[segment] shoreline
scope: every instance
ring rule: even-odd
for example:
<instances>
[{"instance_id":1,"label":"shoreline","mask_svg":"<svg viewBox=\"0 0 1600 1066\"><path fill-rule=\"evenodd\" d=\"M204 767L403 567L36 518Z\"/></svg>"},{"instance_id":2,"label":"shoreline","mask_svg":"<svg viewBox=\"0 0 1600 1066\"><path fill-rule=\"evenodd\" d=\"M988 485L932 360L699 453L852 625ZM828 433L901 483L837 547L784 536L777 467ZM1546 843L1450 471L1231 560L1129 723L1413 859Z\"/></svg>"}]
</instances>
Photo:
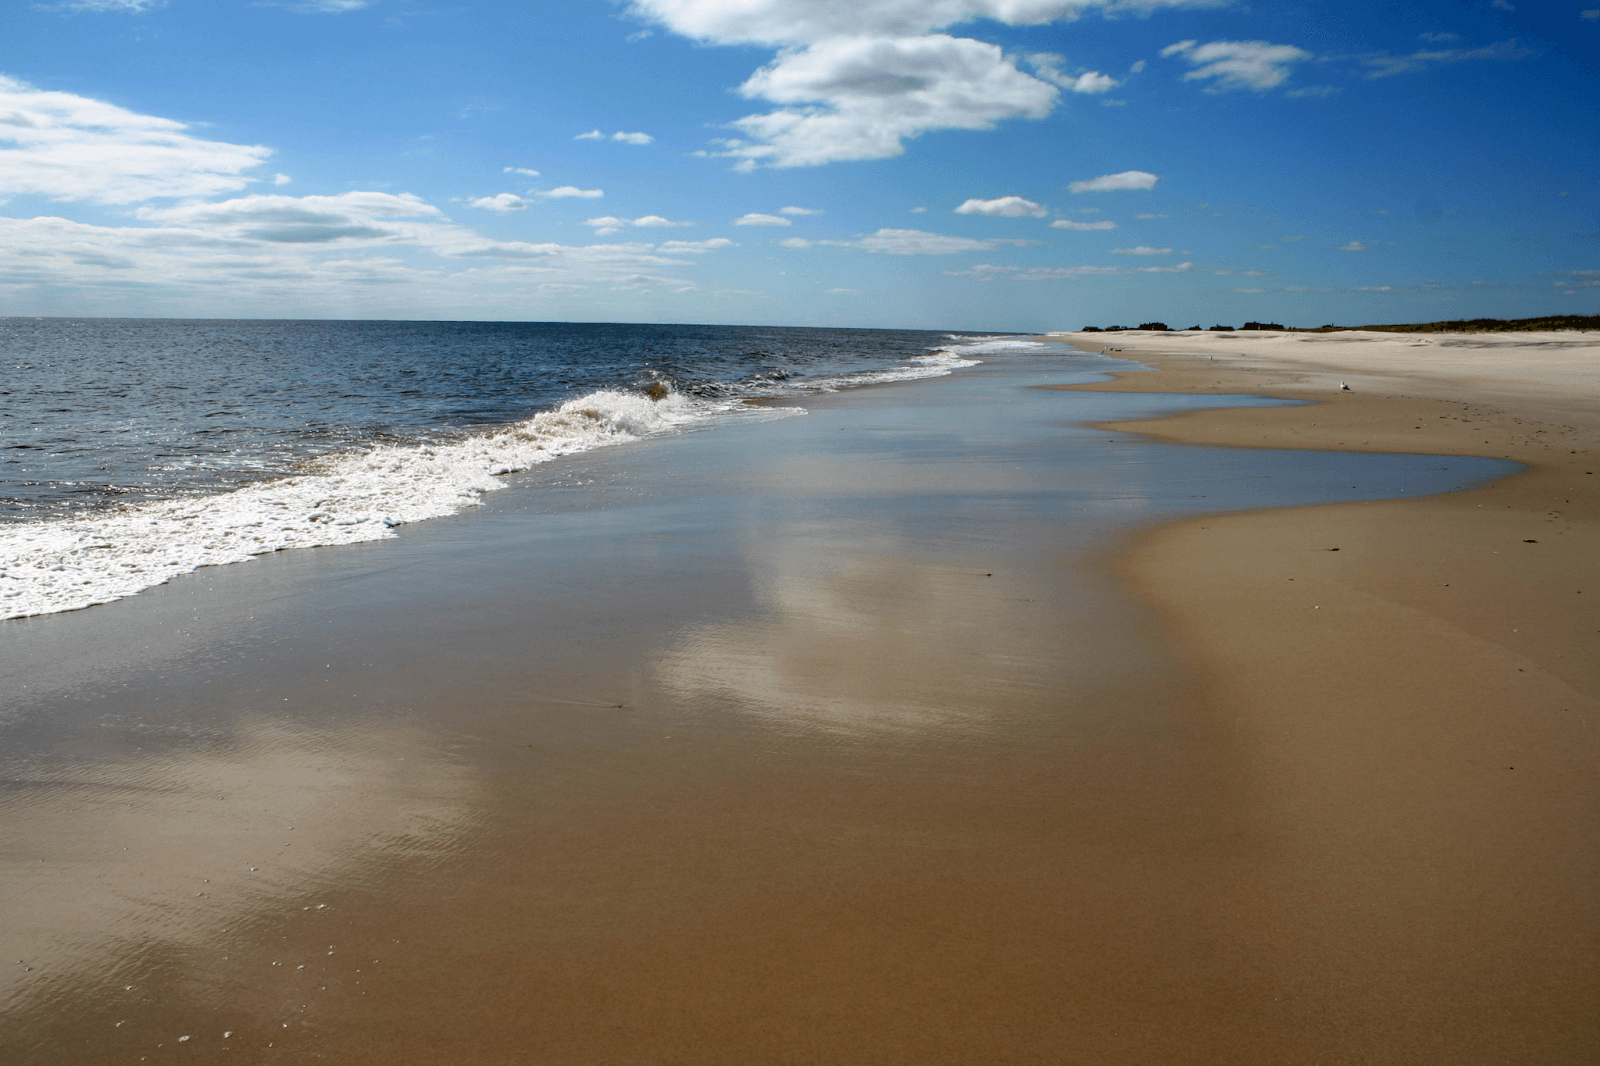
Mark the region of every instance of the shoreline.
<instances>
[{"instance_id":1,"label":"shoreline","mask_svg":"<svg viewBox=\"0 0 1600 1066\"><path fill-rule=\"evenodd\" d=\"M1458 1020L1488 1063L1492 1044L1543 1043L1542 1062L1585 1062L1600 1049L1596 963L1600 759L1600 410L1557 382L1515 381L1486 397L1487 382L1395 367L1343 369L1353 391L1340 391L1337 356L1296 363L1207 337L1203 356L1146 334L1114 346L1072 336L1074 345L1115 350L1154 368L1071 389L1142 392L1239 392L1316 402L1310 406L1210 410L1105 426L1169 442L1244 447L1494 456L1522 462L1525 470L1476 489L1431 497L1260 510L1177 519L1138 531L1104 562L1160 619L1160 629L1198 680L1198 700L1246 752L1257 823L1272 839L1280 862L1253 884L1261 921L1271 927L1287 898L1316 920L1292 935L1337 963L1333 981L1346 989L1345 1022L1398 1034L1429 1029L1419 1003L1471 1005ZM1389 1053L1425 1062L1432 1048L1395 1045Z\"/></svg>"},{"instance_id":2,"label":"shoreline","mask_svg":"<svg viewBox=\"0 0 1600 1066\"><path fill-rule=\"evenodd\" d=\"M472 511L403 529L397 538L214 568L102 608L30 619L8 631L9 669L31 688L11 711L5 866L13 908L3 1050L28 1063L171 1062L198 1054L244 1062L567 1062L762 1063L1179 1062L1244 1064L1387 1061L1433 1064L1582 1061L1593 1024L1571 1006L1590 986L1547 950L1530 963L1477 934L1484 907L1420 919L1383 868L1319 869L1358 830L1380 845L1386 838L1335 802L1323 814L1281 722L1224 705L1158 610L1097 561L1156 517L1206 510L1206 524L1277 512L1244 509L1481 481L1509 465L1196 448L1090 428L1094 418L1192 409L1195 401L1044 391L1105 373L1100 360L1006 355L957 376L808 398L807 415L595 451L531 472ZM1396 944L1384 917L1400 911L1434 935L1373 960L1366 944ZM1521 997L1432 979L1430 967L1522 983ZM1236 395L1218 424L1288 409ZM1549 893L1534 894L1533 941L1549 932Z\"/></svg>"}]
</instances>

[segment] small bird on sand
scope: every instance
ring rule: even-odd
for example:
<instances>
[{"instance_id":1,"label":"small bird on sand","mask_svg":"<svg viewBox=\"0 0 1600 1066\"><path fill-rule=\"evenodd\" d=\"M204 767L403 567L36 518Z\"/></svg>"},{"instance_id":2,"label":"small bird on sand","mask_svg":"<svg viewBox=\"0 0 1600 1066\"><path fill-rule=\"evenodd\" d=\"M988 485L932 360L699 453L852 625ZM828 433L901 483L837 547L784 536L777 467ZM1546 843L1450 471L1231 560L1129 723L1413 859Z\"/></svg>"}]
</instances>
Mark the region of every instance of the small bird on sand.
<instances>
[{"instance_id":1,"label":"small bird on sand","mask_svg":"<svg viewBox=\"0 0 1600 1066\"><path fill-rule=\"evenodd\" d=\"M1341 391L1351 391L1350 386L1344 381L1342 379L1339 387Z\"/></svg>"}]
</instances>

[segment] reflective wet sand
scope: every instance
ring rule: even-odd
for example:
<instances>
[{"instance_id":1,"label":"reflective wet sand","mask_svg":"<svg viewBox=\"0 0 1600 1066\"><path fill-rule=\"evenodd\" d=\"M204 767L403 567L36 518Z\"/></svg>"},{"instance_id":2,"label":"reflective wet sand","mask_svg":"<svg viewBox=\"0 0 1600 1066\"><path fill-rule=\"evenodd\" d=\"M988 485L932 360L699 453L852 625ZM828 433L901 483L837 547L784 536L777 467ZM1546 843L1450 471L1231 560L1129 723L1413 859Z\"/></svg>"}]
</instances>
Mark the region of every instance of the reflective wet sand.
<instances>
[{"instance_id":1,"label":"reflective wet sand","mask_svg":"<svg viewBox=\"0 0 1600 1066\"><path fill-rule=\"evenodd\" d=\"M808 415L615 450L538 473L476 512L407 529L399 541L296 553L201 573L124 602L5 628L4 935L2 1059L21 1062L637 1063L1312 1062L1367 1012L1346 1009L1342 947L1271 875L1286 852L1278 823L1263 820L1256 742L1208 701L1141 607L1095 565L1122 530L1174 513L1437 489L1509 469L1471 460L1193 449L1075 425L1195 403L1042 391L1074 362L1019 356L953 378L822 397ZM1470 1062L1447 1035L1473 1006L1431 1002L1408 1032L1341 1044L1381 1061Z\"/></svg>"}]
</instances>

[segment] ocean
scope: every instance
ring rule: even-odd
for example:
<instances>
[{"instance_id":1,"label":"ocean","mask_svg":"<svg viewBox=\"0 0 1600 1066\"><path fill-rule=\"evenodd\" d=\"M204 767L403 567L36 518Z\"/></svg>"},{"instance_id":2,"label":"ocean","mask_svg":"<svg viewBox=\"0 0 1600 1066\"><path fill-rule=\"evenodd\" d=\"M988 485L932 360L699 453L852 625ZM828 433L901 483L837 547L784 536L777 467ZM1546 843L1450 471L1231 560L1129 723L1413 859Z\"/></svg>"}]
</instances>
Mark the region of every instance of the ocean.
<instances>
[{"instance_id":1,"label":"ocean","mask_svg":"<svg viewBox=\"0 0 1600 1066\"><path fill-rule=\"evenodd\" d=\"M783 398L883 382L944 375L976 364L984 351L1042 347L1028 338L923 331L686 325L458 322L218 321L9 318L0 326L0 619L48 614L117 600L204 566L237 562L278 550L350 543L389 537L396 526L460 512L504 484L504 476L559 457L738 419L784 417Z\"/></svg>"}]
</instances>

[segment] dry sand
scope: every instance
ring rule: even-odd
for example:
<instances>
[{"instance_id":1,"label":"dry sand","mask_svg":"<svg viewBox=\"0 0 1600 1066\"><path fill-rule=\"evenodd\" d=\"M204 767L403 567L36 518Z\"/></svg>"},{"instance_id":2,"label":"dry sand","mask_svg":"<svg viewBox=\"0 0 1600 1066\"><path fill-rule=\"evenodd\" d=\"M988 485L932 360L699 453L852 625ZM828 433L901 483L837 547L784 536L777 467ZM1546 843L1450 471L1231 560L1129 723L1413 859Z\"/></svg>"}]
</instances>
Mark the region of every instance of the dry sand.
<instances>
[{"instance_id":1,"label":"dry sand","mask_svg":"<svg viewBox=\"0 0 1600 1066\"><path fill-rule=\"evenodd\" d=\"M1392 451L1509 457L1528 470L1474 492L1414 500L1331 505L1188 519L1143 532L1113 563L1154 608L1200 678L1206 705L1246 753L1256 827L1271 844L1252 887L1264 934L1297 945L1306 966L1283 974L1286 990L1313 979L1347 1028L1370 1037L1368 1059L1355 1040L1326 1061L1433 1061L1440 1024L1464 1038L1461 1062L1513 1061L1576 1063L1600 1059L1600 991L1596 963L1600 749L1600 336L1590 333L1413 336L1372 333L1180 335L1134 332L1063 336L1081 346L1125 353L1156 368L1088 389L1251 393L1315 401L1316 406L1199 412L1154 422L1119 424L1164 440L1240 446Z\"/></svg>"}]
</instances>

